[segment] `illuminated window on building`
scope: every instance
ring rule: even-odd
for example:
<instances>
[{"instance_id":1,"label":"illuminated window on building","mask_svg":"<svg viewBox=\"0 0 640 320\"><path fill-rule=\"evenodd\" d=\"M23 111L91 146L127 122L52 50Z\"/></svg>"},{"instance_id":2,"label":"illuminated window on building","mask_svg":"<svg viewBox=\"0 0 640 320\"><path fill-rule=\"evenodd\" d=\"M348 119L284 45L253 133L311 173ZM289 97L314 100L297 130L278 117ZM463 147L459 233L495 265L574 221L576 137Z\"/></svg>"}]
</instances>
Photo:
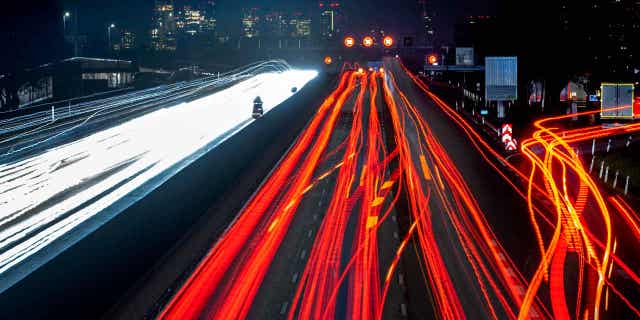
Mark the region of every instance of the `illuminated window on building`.
<instances>
[{"instance_id":1,"label":"illuminated window on building","mask_svg":"<svg viewBox=\"0 0 640 320\"><path fill-rule=\"evenodd\" d=\"M133 75L130 73L119 72L115 73L82 73L82 80L107 80L107 88L121 88L133 82Z\"/></svg>"}]
</instances>

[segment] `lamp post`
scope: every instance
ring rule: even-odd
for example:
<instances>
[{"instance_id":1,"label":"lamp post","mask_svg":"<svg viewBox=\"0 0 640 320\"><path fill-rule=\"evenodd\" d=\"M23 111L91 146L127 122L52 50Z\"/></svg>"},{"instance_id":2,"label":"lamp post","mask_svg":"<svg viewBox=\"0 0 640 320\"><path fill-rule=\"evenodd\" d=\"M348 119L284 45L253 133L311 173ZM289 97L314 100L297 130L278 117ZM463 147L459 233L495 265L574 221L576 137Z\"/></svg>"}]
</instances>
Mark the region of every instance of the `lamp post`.
<instances>
[{"instance_id":1,"label":"lamp post","mask_svg":"<svg viewBox=\"0 0 640 320\"><path fill-rule=\"evenodd\" d=\"M66 34L66 29L67 19L70 18L71 15L69 11L65 11L63 14L63 29L65 36Z\"/></svg>"},{"instance_id":2,"label":"lamp post","mask_svg":"<svg viewBox=\"0 0 640 320\"><path fill-rule=\"evenodd\" d=\"M110 52L112 51L111 34L111 30L116 27L115 24L111 23L108 27L108 51Z\"/></svg>"}]
</instances>

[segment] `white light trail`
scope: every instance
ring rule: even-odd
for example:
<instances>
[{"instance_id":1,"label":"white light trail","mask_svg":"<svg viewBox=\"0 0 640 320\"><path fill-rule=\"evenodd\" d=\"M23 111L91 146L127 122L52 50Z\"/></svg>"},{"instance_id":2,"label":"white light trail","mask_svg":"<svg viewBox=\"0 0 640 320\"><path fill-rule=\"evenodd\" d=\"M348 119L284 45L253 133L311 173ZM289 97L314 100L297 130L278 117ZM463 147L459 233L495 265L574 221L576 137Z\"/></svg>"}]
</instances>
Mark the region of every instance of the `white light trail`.
<instances>
[{"instance_id":1,"label":"white light trail","mask_svg":"<svg viewBox=\"0 0 640 320\"><path fill-rule=\"evenodd\" d=\"M40 261L28 263L29 267L35 269L116 215L120 210L104 210L115 204L120 208L125 208L139 199L131 193L144 196L176 172L253 121L252 116L253 98L261 96L265 114L293 95L292 87L302 88L318 74L314 71L289 70L281 72L262 73L214 94L169 108L161 109L114 127L93 134L77 141L53 148L43 153L12 163L0 164L0 278L27 259L64 235L70 239ZM0 292L4 291L19 279L0 283ZM156 185L144 185L153 178L160 178ZM91 218L92 226L81 226ZM113 211L108 214L102 211Z\"/></svg>"}]
</instances>

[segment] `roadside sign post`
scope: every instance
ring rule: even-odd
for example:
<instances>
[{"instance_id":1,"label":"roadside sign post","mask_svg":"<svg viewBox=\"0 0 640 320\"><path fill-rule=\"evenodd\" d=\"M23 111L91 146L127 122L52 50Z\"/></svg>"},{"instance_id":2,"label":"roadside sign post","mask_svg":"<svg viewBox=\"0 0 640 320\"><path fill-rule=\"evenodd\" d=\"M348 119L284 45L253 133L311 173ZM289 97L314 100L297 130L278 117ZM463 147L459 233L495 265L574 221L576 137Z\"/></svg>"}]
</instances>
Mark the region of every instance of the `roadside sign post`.
<instances>
[{"instance_id":1,"label":"roadside sign post","mask_svg":"<svg viewBox=\"0 0 640 320\"><path fill-rule=\"evenodd\" d=\"M517 142L513 137L513 126L510 124L506 123L502 125L500 133L502 142L505 144L505 150L508 151L517 151Z\"/></svg>"},{"instance_id":2,"label":"roadside sign post","mask_svg":"<svg viewBox=\"0 0 640 320\"><path fill-rule=\"evenodd\" d=\"M624 194L625 196L628 195L629 181L629 176L627 176L626 179L624 191Z\"/></svg>"},{"instance_id":3,"label":"roadside sign post","mask_svg":"<svg viewBox=\"0 0 640 320\"><path fill-rule=\"evenodd\" d=\"M614 83L603 83L601 86L601 91L602 95L601 100L601 118L606 119L632 119L635 117L634 110L634 84Z\"/></svg>"},{"instance_id":4,"label":"roadside sign post","mask_svg":"<svg viewBox=\"0 0 640 320\"><path fill-rule=\"evenodd\" d=\"M510 101L514 101L518 99L518 61L517 57L485 57L485 100L488 102L497 102L497 114L499 119L506 118L505 106L505 102Z\"/></svg>"}]
</instances>

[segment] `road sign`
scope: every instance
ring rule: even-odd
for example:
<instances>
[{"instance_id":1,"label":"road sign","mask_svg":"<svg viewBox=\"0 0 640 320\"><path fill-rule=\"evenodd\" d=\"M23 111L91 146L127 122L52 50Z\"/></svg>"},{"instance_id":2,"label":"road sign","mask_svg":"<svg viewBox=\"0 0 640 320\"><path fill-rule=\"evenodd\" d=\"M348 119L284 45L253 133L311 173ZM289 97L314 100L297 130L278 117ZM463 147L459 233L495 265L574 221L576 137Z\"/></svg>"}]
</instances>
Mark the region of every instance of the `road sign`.
<instances>
[{"instance_id":1,"label":"road sign","mask_svg":"<svg viewBox=\"0 0 640 320\"><path fill-rule=\"evenodd\" d=\"M517 143L515 139L510 139L505 145L505 150L508 151L517 151Z\"/></svg>"},{"instance_id":2,"label":"road sign","mask_svg":"<svg viewBox=\"0 0 640 320\"><path fill-rule=\"evenodd\" d=\"M517 66L518 62L517 57L485 57L485 96L487 101L513 101L518 99L518 87L517 83L518 75L518 71Z\"/></svg>"},{"instance_id":3,"label":"road sign","mask_svg":"<svg viewBox=\"0 0 640 320\"><path fill-rule=\"evenodd\" d=\"M501 128L501 138L502 142L506 144L510 141L512 140L513 133L511 124L503 124Z\"/></svg>"},{"instance_id":4,"label":"road sign","mask_svg":"<svg viewBox=\"0 0 640 320\"><path fill-rule=\"evenodd\" d=\"M460 47L456 48L456 65L461 66L472 66L475 64L474 57L474 49L472 48L463 47Z\"/></svg>"},{"instance_id":5,"label":"road sign","mask_svg":"<svg viewBox=\"0 0 640 320\"><path fill-rule=\"evenodd\" d=\"M634 84L610 83L603 83L601 89L602 94L601 105L601 118L634 118L634 113L633 105L634 101Z\"/></svg>"},{"instance_id":6,"label":"road sign","mask_svg":"<svg viewBox=\"0 0 640 320\"><path fill-rule=\"evenodd\" d=\"M513 128L511 124L506 123L502 125L501 130L502 134L503 134L507 133L512 135L513 131Z\"/></svg>"},{"instance_id":7,"label":"road sign","mask_svg":"<svg viewBox=\"0 0 640 320\"><path fill-rule=\"evenodd\" d=\"M512 124L506 123L502 125L501 130L501 139L505 146L505 150L510 151L516 151L517 149L517 142L513 137L513 128Z\"/></svg>"}]
</instances>

